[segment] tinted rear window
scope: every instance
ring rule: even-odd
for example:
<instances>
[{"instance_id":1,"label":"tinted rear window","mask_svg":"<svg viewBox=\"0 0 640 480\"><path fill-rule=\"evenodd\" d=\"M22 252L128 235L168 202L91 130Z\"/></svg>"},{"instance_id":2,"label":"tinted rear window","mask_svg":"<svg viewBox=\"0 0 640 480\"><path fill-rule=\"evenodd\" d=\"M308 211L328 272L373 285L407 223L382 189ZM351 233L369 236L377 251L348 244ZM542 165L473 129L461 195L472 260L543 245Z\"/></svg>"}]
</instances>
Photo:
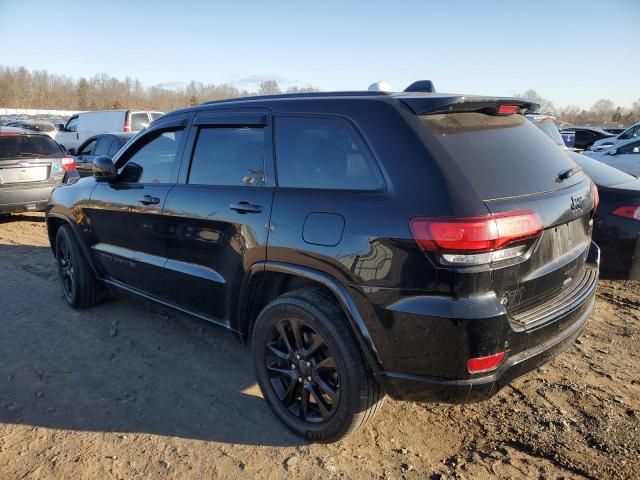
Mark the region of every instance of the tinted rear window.
<instances>
[{"instance_id":1,"label":"tinted rear window","mask_svg":"<svg viewBox=\"0 0 640 480\"><path fill-rule=\"evenodd\" d=\"M62 157L63 153L57 144L50 137L42 135L32 136L22 135L10 136L0 136L0 159L46 157Z\"/></svg>"},{"instance_id":2,"label":"tinted rear window","mask_svg":"<svg viewBox=\"0 0 640 480\"><path fill-rule=\"evenodd\" d=\"M384 186L376 163L362 139L348 121L337 118L278 117L276 121L276 155L279 185L283 187L291 187L323 189L360 190L379 190Z\"/></svg>"},{"instance_id":3,"label":"tinted rear window","mask_svg":"<svg viewBox=\"0 0 640 480\"><path fill-rule=\"evenodd\" d=\"M536 127L521 115L495 116L472 112L420 116L423 124L433 135L434 140L430 141L428 146L443 168L449 162L455 163L459 169L470 181L480 196L486 200L554 190L572 185L584 179L583 175L575 175L561 183L556 182L559 173L575 166L574 162Z\"/></svg>"},{"instance_id":4,"label":"tinted rear window","mask_svg":"<svg viewBox=\"0 0 640 480\"><path fill-rule=\"evenodd\" d=\"M264 128L202 128L199 133L193 156L189 177L189 184L233 186L254 185L259 185L264 175Z\"/></svg>"}]
</instances>

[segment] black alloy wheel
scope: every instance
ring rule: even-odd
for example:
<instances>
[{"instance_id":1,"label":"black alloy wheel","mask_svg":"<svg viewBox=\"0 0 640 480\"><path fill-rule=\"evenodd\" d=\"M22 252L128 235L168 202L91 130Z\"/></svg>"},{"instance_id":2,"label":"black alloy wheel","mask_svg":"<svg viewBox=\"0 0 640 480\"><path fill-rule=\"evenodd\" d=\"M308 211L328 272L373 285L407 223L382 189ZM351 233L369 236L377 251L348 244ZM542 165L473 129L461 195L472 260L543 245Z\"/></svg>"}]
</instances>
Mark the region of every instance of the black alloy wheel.
<instances>
[{"instance_id":1,"label":"black alloy wheel","mask_svg":"<svg viewBox=\"0 0 640 480\"><path fill-rule=\"evenodd\" d=\"M329 420L334 414L340 401L340 378L335 361L323 337L308 324L300 319L291 317L279 321L271 328L264 361L270 378L270 382L279 399L290 412L306 422L319 423Z\"/></svg>"}]
</instances>

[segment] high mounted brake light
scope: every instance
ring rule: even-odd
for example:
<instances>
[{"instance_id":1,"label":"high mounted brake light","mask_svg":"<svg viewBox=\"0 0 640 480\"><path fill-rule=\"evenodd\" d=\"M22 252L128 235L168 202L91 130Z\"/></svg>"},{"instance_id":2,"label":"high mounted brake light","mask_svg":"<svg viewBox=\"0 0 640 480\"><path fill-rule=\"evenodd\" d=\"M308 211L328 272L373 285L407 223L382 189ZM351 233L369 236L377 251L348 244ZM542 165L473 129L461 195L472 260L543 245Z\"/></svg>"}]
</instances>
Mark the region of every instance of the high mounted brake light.
<instances>
[{"instance_id":1,"label":"high mounted brake light","mask_svg":"<svg viewBox=\"0 0 640 480\"><path fill-rule=\"evenodd\" d=\"M521 107L517 105L500 105L498 108L497 113L506 115L519 113Z\"/></svg>"},{"instance_id":2,"label":"high mounted brake light","mask_svg":"<svg viewBox=\"0 0 640 480\"><path fill-rule=\"evenodd\" d=\"M410 229L414 238L421 248L427 251L441 254L445 263L468 265L475 265L510 259L521 255L526 252L531 240L541 235L544 227L538 215L532 211L517 211L479 217L453 218L439 218L417 217L410 220Z\"/></svg>"},{"instance_id":3,"label":"high mounted brake light","mask_svg":"<svg viewBox=\"0 0 640 480\"><path fill-rule=\"evenodd\" d=\"M0 136L18 136L22 134L21 132L0 132Z\"/></svg>"},{"instance_id":4,"label":"high mounted brake light","mask_svg":"<svg viewBox=\"0 0 640 480\"><path fill-rule=\"evenodd\" d=\"M131 132L130 126L128 120L125 119L123 127L123 131L126 132Z\"/></svg>"}]
</instances>

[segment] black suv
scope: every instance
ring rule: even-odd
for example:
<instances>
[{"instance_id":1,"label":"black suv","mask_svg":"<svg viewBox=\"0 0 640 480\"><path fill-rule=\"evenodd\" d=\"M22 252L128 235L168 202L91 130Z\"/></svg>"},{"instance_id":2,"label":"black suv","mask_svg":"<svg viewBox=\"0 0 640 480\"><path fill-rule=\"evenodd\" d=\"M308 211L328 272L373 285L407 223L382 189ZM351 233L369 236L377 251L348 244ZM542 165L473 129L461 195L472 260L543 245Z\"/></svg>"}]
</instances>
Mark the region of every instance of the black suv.
<instances>
[{"instance_id":1,"label":"black suv","mask_svg":"<svg viewBox=\"0 0 640 480\"><path fill-rule=\"evenodd\" d=\"M344 92L270 96L213 102L167 114L150 124L111 159L96 157L93 176L56 189L48 207L47 226L66 300L74 308L89 307L102 299L105 285L125 290L215 323L233 331L251 345L257 379L267 402L285 426L311 440L334 441L371 420L386 394L402 400L466 402L487 398L513 379L547 361L578 336L592 311L598 274L599 250L590 240L597 189L575 163L520 113L535 106L520 100L421 93Z\"/></svg>"}]
</instances>

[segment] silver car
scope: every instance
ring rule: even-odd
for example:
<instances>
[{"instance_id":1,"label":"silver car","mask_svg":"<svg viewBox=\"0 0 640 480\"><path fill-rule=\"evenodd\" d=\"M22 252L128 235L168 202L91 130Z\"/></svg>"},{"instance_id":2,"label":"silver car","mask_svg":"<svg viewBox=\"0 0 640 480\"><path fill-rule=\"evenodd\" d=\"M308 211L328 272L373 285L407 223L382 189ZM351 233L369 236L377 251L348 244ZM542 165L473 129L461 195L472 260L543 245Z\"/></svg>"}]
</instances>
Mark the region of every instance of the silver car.
<instances>
[{"instance_id":1,"label":"silver car","mask_svg":"<svg viewBox=\"0 0 640 480\"><path fill-rule=\"evenodd\" d=\"M615 136L601 139L594 142L590 148L590 149L595 151L602 150L611 146L616 145L629 140L636 139L640 139L640 122L638 122L633 125L621 133Z\"/></svg>"},{"instance_id":2,"label":"silver car","mask_svg":"<svg viewBox=\"0 0 640 480\"><path fill-rule=\"evenodd\" d=\"M640 131L639 136L623 142L612 145L597 151L590 150L581 153L592 158L635 176L640 177Z\"/></svg>"}]
</instances>

